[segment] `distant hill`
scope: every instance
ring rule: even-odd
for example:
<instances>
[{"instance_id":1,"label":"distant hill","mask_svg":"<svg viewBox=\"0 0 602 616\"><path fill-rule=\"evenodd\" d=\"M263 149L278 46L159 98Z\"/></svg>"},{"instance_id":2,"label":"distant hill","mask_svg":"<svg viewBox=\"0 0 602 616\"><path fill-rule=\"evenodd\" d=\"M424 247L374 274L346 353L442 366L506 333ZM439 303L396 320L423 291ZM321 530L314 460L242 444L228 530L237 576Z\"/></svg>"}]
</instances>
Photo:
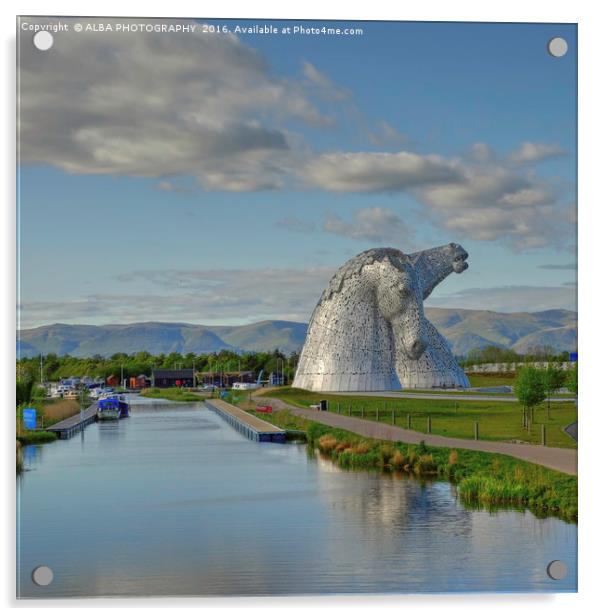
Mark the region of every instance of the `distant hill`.
<instances>
[{"instance_id":1,"label":"distant hill","mask_svg":"<svg viewBox=\"0 0 602 616\"><path fill-rule=\"evenodd\" d=\"M154 354L177 352L185 354L191 351L198 354L215 352L224 349L243 351L255 351L279 349L287 353L300 349L305 339L307 324L284 321L264 321L244 326L209 326L180 323L162 323L154 322L99 326L55 324L21 331L20 340L17 344L17 353L24 357L52 353L59 355L69 354L76 357L87 357L95 355L109 356L117 352L132 353L144 350Z\"/></svg>"},{"instance_id":2,"label":"distant hill","mask_svg":"<svg viewBox=\"0 0 602 616\"><path fill-rule=\"evenodd\" d=\"M537 312L502 313L490 311L454 309L428 308L425 313L429 319L447 339L456 355L464 355L472 349L493 345L523 353L536 347L550 346L557 351L574 351L577 346L577 312L565 310L552 310Z\"/></svg>"},{"instance_id":3,"label":"distant hill","mask_svg":"<svg viewBox=\"0 0 602 616\"><path fill-rule=\"evenodd\" d=\"M82 357L96 355L109 356L118 352L132 353L144 350L154 354L177 352L209 353L225 349L240 351L263 351L278 348L287 353L301 349L306 334L307 324L287 321L271 320L240 326L209 326L181 323L157 323L153 322L102 326L55 324L21 331L20 340L17 344L17 353L24 357L52 353ZM447 339L455 355L464 355L471 349L494 345L523 353L535 347L550 346L558 351L571 351L577 348L577 313L565 310L553 310L531 313L503 313L475 310L427 308L426 315Z\"/></svg>"}]
</instances>

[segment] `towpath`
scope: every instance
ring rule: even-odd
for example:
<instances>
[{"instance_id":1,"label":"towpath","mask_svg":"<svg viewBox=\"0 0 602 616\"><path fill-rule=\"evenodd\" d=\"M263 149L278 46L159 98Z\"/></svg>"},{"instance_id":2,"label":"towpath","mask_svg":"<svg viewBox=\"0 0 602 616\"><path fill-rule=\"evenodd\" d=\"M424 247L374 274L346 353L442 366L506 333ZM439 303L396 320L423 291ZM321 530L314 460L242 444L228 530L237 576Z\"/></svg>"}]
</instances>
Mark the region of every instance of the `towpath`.
<instances>
[{"instance_id":1,"label":"towpath","mask_svg":"<svg viewBox=\"0 0 602 616\"><path fill-rule=\"evenodd\" d=\"M492 453L504 454L569 474L577 475L577 450L536 445L497 441L473 440L426 434L419 432L364 419L294 406L278 399L262 396L261 400L271 404L275 410L287 409L296 415L330 426L347 430L363 436L382 440L401 441L405 443L414 444L424 441L426 445L462 449L467 449Z\"/></svg>"}]
</instances>

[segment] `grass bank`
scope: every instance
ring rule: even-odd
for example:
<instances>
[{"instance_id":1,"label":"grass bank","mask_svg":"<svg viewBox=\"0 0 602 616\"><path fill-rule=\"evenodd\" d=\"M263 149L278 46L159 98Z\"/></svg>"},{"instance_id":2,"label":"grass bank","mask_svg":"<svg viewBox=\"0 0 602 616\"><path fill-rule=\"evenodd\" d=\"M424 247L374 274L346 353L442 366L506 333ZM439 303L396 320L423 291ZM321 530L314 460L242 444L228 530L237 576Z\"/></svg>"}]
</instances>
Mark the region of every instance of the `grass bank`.
<instances>
[{"instance_id":1,"label":"grass bank","mask_svg":"<svg viewBox=\"0 0 602 616\"><path fill-rule=\"evenodd\" d=\"M490 509L509 507L531 510L537 516L553 515L570 522L577 521L577 478L508 456L469 450L427 446L423 443L416 445L366 438L348 431L331 427L296 416L289 411L284 410L269 414L269 421L280 427L306 431L309 450L317 450L342 468L351 469L369 469L410 474L421 478L444 479L456 484L462 502L469 506Z\"/></svg>"},{"instance_id":2,"label":"grass bank","mask_svg":"<svg viewBox=\"0 0 602 616\"><path fill-rule=\"evenodd\" d=\"M516 378L516 373L495 373L491 374L485 373L468 372L466 373L472 387L489 387L506 385L509 386L513 386Z\"/></svg>"},{"instance_id":3,"label":"grass bank","mask_svg":"<svg viewBox=\"0 0 602 616\"><path fill-rule=\"evenodd\" d=\"M141 396L149 398L164 399L180 402L195 402L209 397L205 394L200 394L174 387L175 388L168 388L164 389L160 388L151 388L143 389L140 393Z\"/></svg>"},{"instance_id":4,"label":"grass bank","mask_svg":"<svg viewBox=\"0 0 602 616\"><path fill-rule=\"evenodd\" d=\"M381 398L370 396L346 396L342 394L321 394L293 388L277 388L269 391L264 395L279 399L291 405L306 408L322 399L328 400L329 412L344 414L407 428L410 414L410 429L427 434L429 416L431 423L431 433L443 436L473 439L475 421L479 423L479 437L483 440L514 441L539 444L541 437L541 424L545 425L547 446L576 448L576 444L562 429L577 420L577 409L572 401L552 402L549 417L545 403L536 409L530 430L522 427L522 407L518 402L504 401L441 400L437 399Z\"/></svg>"},{"instance_id":5,"label":"grass bank","mask_svg":"<svg viewBox=\"0 0 602 616\"><path fill-rule=\"evenodd\" d=\"M56 433L47 431L38 430L36 431L25 431L20 434L16 437L17 441L21 443L21 445L39 444L44 443L51 442L57 439Z\"/></svg>"}]
</instances>

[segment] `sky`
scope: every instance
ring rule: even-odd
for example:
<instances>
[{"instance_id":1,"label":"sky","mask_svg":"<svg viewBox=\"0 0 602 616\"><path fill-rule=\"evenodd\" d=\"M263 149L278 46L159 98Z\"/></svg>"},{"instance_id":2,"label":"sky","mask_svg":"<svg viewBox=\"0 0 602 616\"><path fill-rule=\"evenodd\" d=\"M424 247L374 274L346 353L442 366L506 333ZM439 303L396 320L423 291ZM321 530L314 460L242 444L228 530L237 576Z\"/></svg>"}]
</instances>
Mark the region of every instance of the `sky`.
<instances>
[{"instance_id":1,"label":"sky","mask_svg":"<svg viewBox=\"0 0 602 616\"><path fill-rule=\"evenodd\" d=\"M345 261L369 247L391 246L409 253L456 241L469 252L469 270L446 278L424 305L514 312L576 307L576 26L563 24L485 24L395 22L300 22L236 20L60 19L70 30L55 32L53 46L45 52L33 48L31 26L57 24L57 18L22 18L19 27L19 316L21 329L57 322L91 324L163 321L238 325L268 319L306 321L331 276ZM234 27L255 25L360 28L362 35L233 34ZM131 24L195 26L195 31L177 33L132 31ZM547 42L557 35L568 41L568 54L558 59L547 53ZM228 26L229 33L203 32L205 26Z\"/></svg>"}]
</instances>

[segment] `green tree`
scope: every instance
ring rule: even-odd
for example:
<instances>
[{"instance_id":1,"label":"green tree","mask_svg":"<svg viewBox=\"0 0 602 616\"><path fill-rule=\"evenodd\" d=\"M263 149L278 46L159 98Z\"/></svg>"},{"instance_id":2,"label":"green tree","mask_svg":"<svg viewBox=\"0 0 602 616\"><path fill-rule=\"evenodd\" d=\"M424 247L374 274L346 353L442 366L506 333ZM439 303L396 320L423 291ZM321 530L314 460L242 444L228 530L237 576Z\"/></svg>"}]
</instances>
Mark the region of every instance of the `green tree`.
<instances>
[{"instance_id":1,"label":"green tree","mask_svg":"<svg viewBox=\"0 0 602 616\"><path fill-rule=\"evenodd\" d=\"M33 379L18 379L16 383L16 402L17 406L27 403L31 401L34 387L34 383Z\"/></svg>"},{"instance_id":2,"label":"green tree","mask_svg":"<svg viewBox=\"0 0 602 616\"><path fill-rule=\"evenodd\" d=\"M550 362L542 373L547 400L547 417L549 420L550 412L550 397L564 384L565 376L564 372L554 363Z\"/></svg>"},{"instance_id":3,"label":"green tree","mask_svg":"<svg viewBox=\"0 0 602 616\"><path fill-rule=\"evenodd\" d=\"M533 422L533 412L535 407L546 399L546 391L543 370L539 370L530 365L522 367L518 372L514 385L514 392L523 407L523 427L527 427L527 413Z\"/></svg>"},{"instance_id":4,"label":"green tree","mask_svg":"<svg viewBox=\"0 0 602 616\"><path fill-rule=\"evenodd\" d=\"M572 393L576 395L578 394L578 367L576 362L573 367L568 372L566 380L566 385L568 390Z\"/></svg>"}]
</instances>

